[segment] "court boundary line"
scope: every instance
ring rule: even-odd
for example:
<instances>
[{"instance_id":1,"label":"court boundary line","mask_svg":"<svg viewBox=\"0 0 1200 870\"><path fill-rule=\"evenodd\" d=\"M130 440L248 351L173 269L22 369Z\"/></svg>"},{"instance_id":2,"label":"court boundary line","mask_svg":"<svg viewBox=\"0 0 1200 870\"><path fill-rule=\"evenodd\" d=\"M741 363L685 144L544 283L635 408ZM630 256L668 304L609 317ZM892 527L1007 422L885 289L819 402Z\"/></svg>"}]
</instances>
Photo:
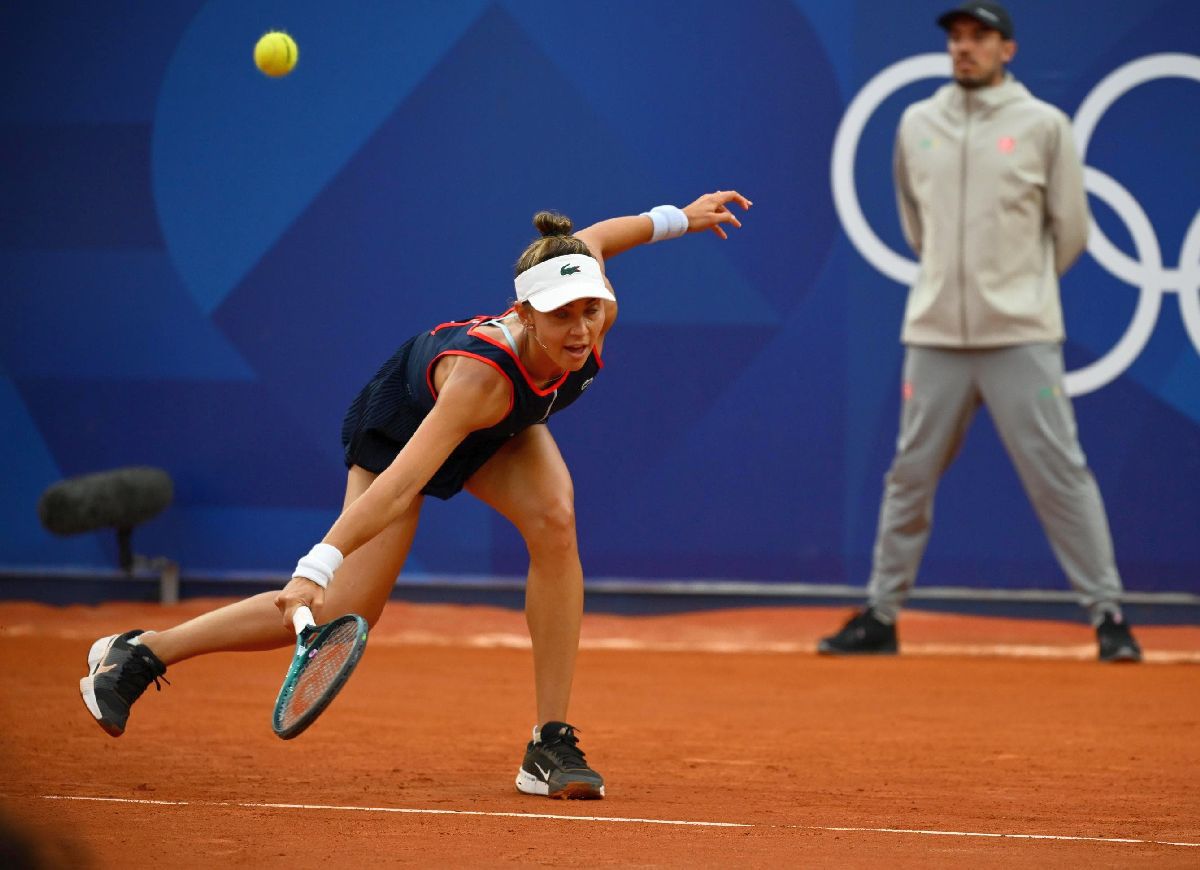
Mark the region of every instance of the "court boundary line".
<instances>
[{"instance_id":1,"label":"court boundary line","mask_svg":"<svg viewBox=\"0 0 1200 870\"><path fill-rule=\"evenodd\" d=\"M618 637L581 637L579 644L580 651L713 653L718 654L813 654L816 650L816 641L695 641L657 641ZM1096 661L1096 647L1094 643L1067 645L1004 643L905 643L900 657L919 658L995 658L1058 661ZM527 634L498 631L456 636L449 636L418 630L382 634L376 638L376 646L441 646L459 648L528 650L532 646ZM1142 664L1200 664L1200 651L1166 650L1144 651Z\"/></svg>"},{"instance_id":2,"label":"court boundary line","mask_svg":"<svg viewBox=\"0 0 1200 870\"><path fill-rule=\"evenodd\" d=\"M420 808L226 801L177 801L96 796L62 795L42 795L42 799L53 800L163 806L202 806L256 809L284 809L417 815L444 815L507 818L520 818L559 821L583 821L604 823L662 825L688 827L781 829L851 833L904 834L928 836L1084 842L1129 845L1147 845L1200 848L1200 842L1167 841L1138 838L1111 838L1086 836L1000 832L946 831L920 829L878 828L854 826L830 826L652 819L624 817L585 816L497 811L481 811Z\"/></svg>"},{"instance_id":3,"label":"court boundary line","mask_svg":"<svg viewBox=\"0 0 1200 870\"><path fill-rule=\"evenodd\" d=\"M816 641L736 640L725 641L681 640L659 641L620 637L585 637L579 641L580 651L672 653L808 655L816 653ZM906 643L897 658L1017 659L1031 661L1096 662L1095 643L1057 645L1032 643L943 643ZM528 650L532 647L528 634L503 631L494 631L455 635L408 629L372 635L373 647L440 647L462 649L491 649ZM25 623L4 626L3 636L8 638L41 637L81 641L93 638L94 634L84 630L48 630ZM1200 650L1151 650L1143 652L1142 665L1200 665Z\"/></svg>"}]
</instances>

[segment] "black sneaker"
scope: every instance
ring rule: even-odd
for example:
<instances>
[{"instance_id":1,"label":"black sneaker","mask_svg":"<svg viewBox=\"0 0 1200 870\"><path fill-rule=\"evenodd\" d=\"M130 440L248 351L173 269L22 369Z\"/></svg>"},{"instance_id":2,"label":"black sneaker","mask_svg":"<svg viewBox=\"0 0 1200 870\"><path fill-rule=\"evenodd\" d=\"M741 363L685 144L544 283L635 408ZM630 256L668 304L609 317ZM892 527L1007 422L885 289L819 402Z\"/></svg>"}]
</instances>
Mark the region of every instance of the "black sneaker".
<instances>
[{"instance_id":1,"label":"black sneaker","mask_svg":"<svg viewBox=\"0 0 1200 870\"><path fill-rule=\"evenodd\" d=\"M818 653L826 655L863 655L867 654L886 655L895 654L899 651L895 626L883 622L876 617L872 610L868 608L855 616L836 634L820 640L817 647Z\"/></svg>"},{"instance_id":2,"label":"black sneaker","mask_svg":"<svg viewBox=\"0 0 1200 870\"><path fill-rule=\"evenodd\" d=\"M1110 613L1106 613L1103 620L1096 628L1099 660L1103 662L1140 662L1142 658L1141 648L1133 637L1129 627L1122 618L1116 618Z\"/></svg>"},{"instance_id":3,"label":"black sneaker","mask_svg":"<svg viewBox=\"0 0 1200 870\"><path fill-rule=\"evenodd\" d=\"M144 633L141 629L99 639L92 645L88 658L89 675L80 680L80 690L84 703L102 728L110 735L118 738L124 732L131 705L138 699L152 681L160 691L159 678L164 677L166 667L151 650L142 645L129 643L132 639Z\"/></svg>"},{"instance_id":4,"label":"black sneaker","mask_svg":"<svg viewBox=\"0 0 1200 870\"><path fill-rule=\"evenodd\" d=\"M528 744L526 754L516 780L516 790L525 793L563 799L599 799L605 796L603 777L588 767L582 750L578 749L578 740L573 726L560 722L546 722L539 730L539 737Z\"/></svg>"}]
</instances>

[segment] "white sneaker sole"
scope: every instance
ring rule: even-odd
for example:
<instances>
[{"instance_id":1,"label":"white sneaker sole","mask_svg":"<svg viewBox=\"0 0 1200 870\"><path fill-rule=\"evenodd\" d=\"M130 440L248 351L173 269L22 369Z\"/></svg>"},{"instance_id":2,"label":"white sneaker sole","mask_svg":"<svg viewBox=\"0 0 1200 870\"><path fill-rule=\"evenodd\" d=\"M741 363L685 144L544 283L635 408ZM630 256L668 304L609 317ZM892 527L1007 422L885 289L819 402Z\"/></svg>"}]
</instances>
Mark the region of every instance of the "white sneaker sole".
<instances>
[{"instance_id":1,"label":"white sneaker sole","mask_svg":"<svg viewBox=\"0 0 1200 870\"><path fill-rule=\"evenodd\" d=\"M520 768L515 783L517 790L525 794L540 795L544 796L548 795L549 791L548 783L536 777L524 770L524 768Z\"/></svg>"},{"instance_id":2,"label":"white sneaker sole","mask_svg":"<svg viewBox=\"0 0 1200 870\"><path fill-rule=\"evenodd\" d=\"M108 733L118 736L121 732L114 734L103 724L103 717L96 700L94 686L94 678L96 670L113 643L119 635L114 635L98 639L89 650L88 659L89 674L80 680L80 693L87 709Z\"/></svg>"},{"instance_id":3,"label":"white sneaker sole","mask_svg":"<svg viewBox=\"0 0 1200 870\"><path fill-rule=\"evenodd\" d=\"M529 773L522 766L519 770L515 783L518 791L527 794L545 796L550 796L548 783L541 779ZM581 783L570 783L551 797L567 799L605 797L605 787L601 784L598 794L592 786Z\"/></svg>"}]
</instances>

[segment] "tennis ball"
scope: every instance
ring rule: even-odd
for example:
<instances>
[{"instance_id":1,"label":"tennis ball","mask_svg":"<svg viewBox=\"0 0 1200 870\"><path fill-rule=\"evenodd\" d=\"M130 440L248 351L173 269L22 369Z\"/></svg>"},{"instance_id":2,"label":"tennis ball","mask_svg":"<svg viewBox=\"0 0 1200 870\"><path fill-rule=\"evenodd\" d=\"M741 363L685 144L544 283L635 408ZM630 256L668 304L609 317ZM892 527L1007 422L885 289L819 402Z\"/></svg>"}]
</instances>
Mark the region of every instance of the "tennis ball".
<instances>
[{"instance_id":1,"label":"tennis ball","mask_svg":"<svg viewBox=\"0 0 1200 870\"><path fill-rule=\"evenodd\" d=\"M295 66L298 60L298 47L290 35L280 31L270 31L263 35L255 45L254 60L259 69L265 74L272 77L280 77L289 73Z\"/></svg>"}]
</instances>

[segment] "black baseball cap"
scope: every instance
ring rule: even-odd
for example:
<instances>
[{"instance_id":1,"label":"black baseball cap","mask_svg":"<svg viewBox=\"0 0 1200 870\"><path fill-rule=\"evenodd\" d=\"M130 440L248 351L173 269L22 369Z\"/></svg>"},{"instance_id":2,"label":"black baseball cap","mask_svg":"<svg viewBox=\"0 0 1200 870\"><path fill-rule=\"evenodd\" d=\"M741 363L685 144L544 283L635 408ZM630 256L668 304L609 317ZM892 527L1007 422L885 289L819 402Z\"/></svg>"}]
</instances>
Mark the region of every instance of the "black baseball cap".
<instances>
[{"instance_id":1,"label":"black baseball cap","mask_svg":"<svg viewBox=\"0 0 1200 870\"><path fill-rule=\"evenodd\" d=\"M969 17L992 29L996 30L1007 40L1012 40L1014 31L1012 20L1008 12L1001 4L984 0L972 0L944 13L937 18L937 24L944 29L948 29L952 21L960 17Z\"/></svg>"}]
</instances>

